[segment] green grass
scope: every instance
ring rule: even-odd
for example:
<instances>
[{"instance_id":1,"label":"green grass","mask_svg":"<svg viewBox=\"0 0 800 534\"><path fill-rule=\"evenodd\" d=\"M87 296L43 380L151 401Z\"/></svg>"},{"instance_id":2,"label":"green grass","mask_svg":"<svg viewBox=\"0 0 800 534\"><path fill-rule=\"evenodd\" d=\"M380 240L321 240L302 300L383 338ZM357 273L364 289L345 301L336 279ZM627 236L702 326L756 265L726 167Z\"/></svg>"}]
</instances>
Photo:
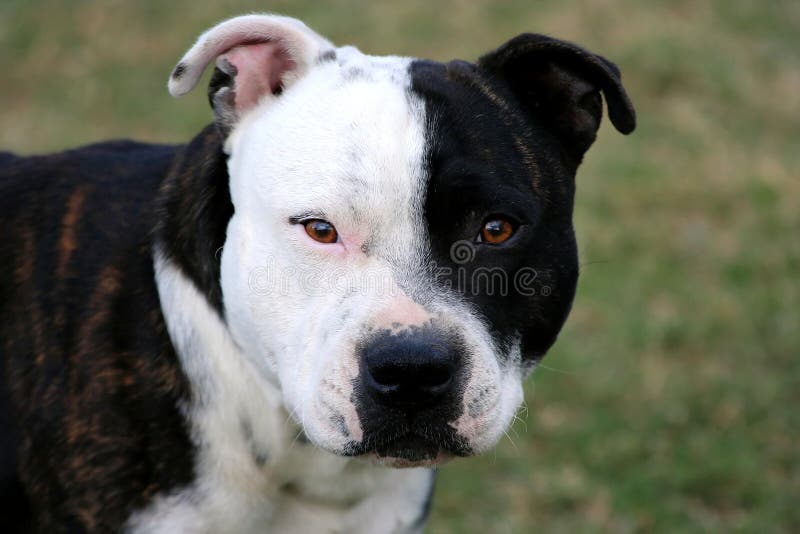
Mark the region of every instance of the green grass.
<instances>
[{"instance_id":1,"label":"green grass","mask_svg":"<svg viewBox=\"0 0 800 534\"><path fill-rule=\"evenodd\" d=\"M218 2L212 9L193 2L82 2L5 0L0 6L0 66L4 76L0 120L0 146L28 153L56 149L109 137L129 137L170 142L188 139L210 116L201 94L173 101L164 88L171 67L200 30L229 15L266 9L298 16L338 43L353 43L370 52L418 55L441 59L474 57L522 31L539 31L574 40L617 61L639 112L640 128L627 139L605 126L578 176L576 219L583 269L574 311L554 349L527 385L527 416L494 451L481 458L456 462L443 468L429 532L752 532L800 532L800 147L800 3L792 0L642 1L483 1L327 2Z\"/></svg>"}]
</instances>

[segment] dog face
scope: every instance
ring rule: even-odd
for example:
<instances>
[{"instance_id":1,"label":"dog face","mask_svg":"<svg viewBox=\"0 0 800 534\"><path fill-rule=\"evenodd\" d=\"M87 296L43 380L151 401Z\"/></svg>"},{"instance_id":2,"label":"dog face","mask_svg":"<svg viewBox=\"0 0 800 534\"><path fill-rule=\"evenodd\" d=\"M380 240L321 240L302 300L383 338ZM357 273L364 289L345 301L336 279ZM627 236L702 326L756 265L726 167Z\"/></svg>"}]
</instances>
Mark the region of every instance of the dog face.
<instances>
[{"instance_id":1,"label":"dog face","mask_svg":"<svg viewBox=\"0 0 800 534\"><path fill-rule=\"evenodd\" d=\"M536 35L520 36L474 64L458 61L445 64L404 58L367 56L352 47L336 48L293 18L251 15L227 21L207 32L177 65L169 84L174 95L191 90L208 62L217 60L208 94L220 129L225 132L233 210L221 259L221 278L226 324L257 372L279 387L287 410L312 443L339 455L365 455L394 466L432 464L492 448L507 427L523 398L521 381L555 340L571 305L579 270L571 220L574 174L599 125L604 91L613 123L624 133L633 129L633 112L614 65L573 45Z\"/></svg>"}]
</instances>

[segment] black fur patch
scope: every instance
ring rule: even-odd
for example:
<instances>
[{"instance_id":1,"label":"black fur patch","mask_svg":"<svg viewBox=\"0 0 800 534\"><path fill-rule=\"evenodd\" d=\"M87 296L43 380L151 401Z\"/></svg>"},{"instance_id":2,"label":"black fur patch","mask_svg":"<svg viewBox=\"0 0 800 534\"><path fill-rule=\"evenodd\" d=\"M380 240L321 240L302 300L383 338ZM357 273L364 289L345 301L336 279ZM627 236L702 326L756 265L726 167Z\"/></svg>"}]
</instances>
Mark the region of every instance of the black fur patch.
<instances>
[{"instance_id":1,"label":"black fur patch","mask_svg":"<svg viewBox=\"0 0 800 534\"><path fill-rule=\"evenodd\" d=\"M524 360L540 359L553 343L570 310L578 278L577 250L572 223L575 174L584 154L594 140L602 112L600 90L606 96L613 125L624 134L635 129L635 111L621 83L619 70L609 61L570 43L537 34L522 34L482 58L477 65L458 60L445 64L419 60L411 63L412 92L426 102L429 183L424 207L436 266L451 275L439 280L462 294L486 318L500 347L510 347L519 338ZM500 215L517 223L516 234L500 246L479 242L477 236L487 218ZM462 248L460 257L454 253L456 244Z\"/></svg>"},{"instance_id":2,"label":"black fur patch","mask_svg":"<svg viewBox=\"0 0 800 534\"><path fill-rule=\"evenodd\" d=\"M319 64L327 62L336 61L337 55L335 50L327 50L319 55L317 59L317 63Z\"/></svg>"},{"instance_id":3,"label":"black fur patch","mask_svg":"<svg viewBox=\"0 0 800 534\"><path fill-rule=\"evenodd\" d=\"M475 65L460 61L444 64L417 60L411 65L412 91L425 101L428 120L427 135L429 181L425 203L425 211L435 263L448 274L438 280L463 295L487 320L499 345L509 346L518 336L521 340L523 357L536 359L542 357L555 340L570 308L578 276L577 252L571 220L576 162L572 160L554 135L523 112L515 95L503 81L489 76ZM514 236L501 246L478 242L477 237L485 219L499 214L518 222ZM456 245L464 247L468 256L457 257Z\"/></svg>"},{"instance_id":4,"label":"black fur patch","mask_svg":"<svg viewBox=\"0 0 800 534\"><path fill-rule=\"evenodd\" d=\"M161 185L157 201L158 220L155 229L155 238L168 258L176 263L200 290L224 320L220 282L220 260L217 252L223 247L228 223L233 214L233 207L229 193L226 157L222 150L222 139L218 128L209 125L186 146L177 150L166 178Z\"/></svg>"},{"instance_id":5,"label":"black fur patch","mask_svg":"<svg viewBox=\"0 0 800 534\"><path fill-rule=\"evenodd\" d=\"M183 63L179 63L174 69L172 73L172 77L175 81L176 80L180 79L185 73L187 69L187 66Z\"/></svg>"}]
</instances>

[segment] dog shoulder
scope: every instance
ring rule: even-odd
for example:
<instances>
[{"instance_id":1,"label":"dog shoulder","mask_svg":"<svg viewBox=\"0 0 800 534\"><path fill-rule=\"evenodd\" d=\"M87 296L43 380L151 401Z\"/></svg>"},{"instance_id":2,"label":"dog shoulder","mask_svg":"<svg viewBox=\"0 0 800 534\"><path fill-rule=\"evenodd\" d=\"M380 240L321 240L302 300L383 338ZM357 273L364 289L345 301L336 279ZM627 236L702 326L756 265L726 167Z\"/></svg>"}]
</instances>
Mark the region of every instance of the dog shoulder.
<instances>
[{"instance_id":1,"label":"dog shoulder","mask_svg":"<svg viewBox=\"0 0 800 534\"><path fill-rule=\"evenodd\" d=\"M48 156L23 157L0 153L0 272L0 409L5 433L2 451L3 488L24 484L28 498L35 500L37 529L57 531L72 519L101 530L120 526L136 503L144 503L153 492L187 483L192 473L191 443L178 405L188 394L188 387L169 340L158 303L149 244L154 199L178 148L116 140Z\"/></svg>"}]
</instances>

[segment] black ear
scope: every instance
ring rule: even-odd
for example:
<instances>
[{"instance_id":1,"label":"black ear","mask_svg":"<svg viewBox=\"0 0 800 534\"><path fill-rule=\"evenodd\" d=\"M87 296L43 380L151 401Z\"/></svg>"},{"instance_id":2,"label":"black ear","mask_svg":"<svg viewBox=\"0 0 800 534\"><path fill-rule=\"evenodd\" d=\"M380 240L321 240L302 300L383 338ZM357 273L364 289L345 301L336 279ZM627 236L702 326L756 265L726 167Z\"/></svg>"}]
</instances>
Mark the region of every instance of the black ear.
<instances>
[{"instance_id":1,"label":"black ear","mask_svg":"<svg viewBox=\"0 0 800 534\"><path fill-rule=\"evenodd\" d=\"M595 139L602 115L601 90L605 96L611 122L623 135L635 130L635 110L621 82L620 71L613 63L598 55L593 54L574 44L538 34L521 34L479 59L479 66L494 76L504 79L529 112L553 131L564 141L567 147L579 160Z\"/></svg>"}]
</instances>

